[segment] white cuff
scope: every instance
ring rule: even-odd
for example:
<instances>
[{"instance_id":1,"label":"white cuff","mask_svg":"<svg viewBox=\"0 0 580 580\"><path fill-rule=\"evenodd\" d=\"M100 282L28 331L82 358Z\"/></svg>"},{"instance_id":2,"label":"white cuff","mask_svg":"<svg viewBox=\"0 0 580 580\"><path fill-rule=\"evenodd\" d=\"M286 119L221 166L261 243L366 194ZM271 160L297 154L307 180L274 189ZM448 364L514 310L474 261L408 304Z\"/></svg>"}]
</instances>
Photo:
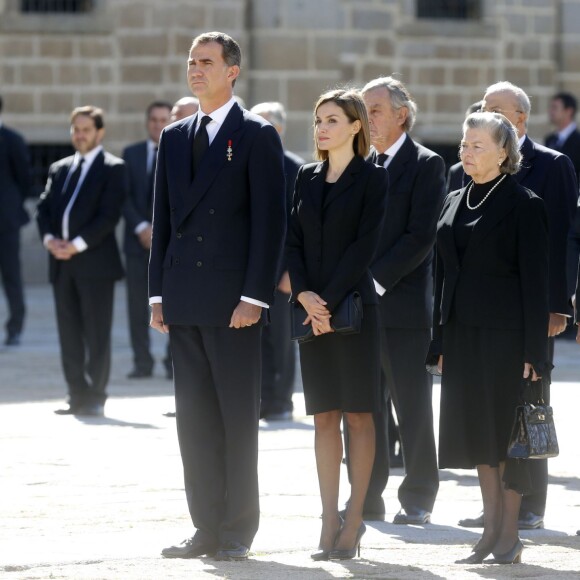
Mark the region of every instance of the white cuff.
<instances>
[{"instance_id":1,"label":"white cuff","mask_svg":"<svg viewBox=\"0 0 580 580\"><path fill-rule=\"evenodd\" d=\"M377 280L373 278L374 286L375 284L375 289L376 291L379 296L383 296L385 294L386 290L383 286L378 283Z\"/></svg>"},{"instance_id":2,"label":"white cuff","mask_svg":"<svg viewBox=\"0 0 580 580\"><path fill-rule=\"evenodd\" d=\"M258 300L257 300L243 296L241 296L241 301L242 301L255 305L265 308L269 308L269 305L265 303Z\"/></svg>"},{"instance_id":3,"label":"white cuff","mask_svg":"<svg viewBox=\"0 0 580 580\"><path fill-rule=\"evenodd\" d=\"M78 236L71 241L71 242L75 247L79 253L83 252L84 251L88 248L88 246L82 237Z\"/></svg>"},{"instance_id":4,"label":"white cuff","mask_svg":"<svg viewBox=\"0 0 580 580\"><path fill-rule=\"evenodd\" d=\"M137 235L143 231L151 226L150 222L146 221L142 221L135 227L134 232Z\"/></svg>"},{"instance_id":5,"label":"white cuff","mask_svg":"<svg viewBox=\"0 0 580 580\"><path fill-rule=\"evenodd\" d=\"M162 303L162 297L160 296L151 296L149 300L149 305L152 305L158 303Z\"/></svg>"},{"instance_id":6,"label":"white cuff","mask_svg":"<svg viewBox=\"0 0 580 580\"><path fill-rule=\"evenodd\" d=\"M49 233L47 234L45 234L43 238L43 246L47 249L48 249L47 245L49 241L55 239L55 236Z\"/></svg>"}]
</instances>

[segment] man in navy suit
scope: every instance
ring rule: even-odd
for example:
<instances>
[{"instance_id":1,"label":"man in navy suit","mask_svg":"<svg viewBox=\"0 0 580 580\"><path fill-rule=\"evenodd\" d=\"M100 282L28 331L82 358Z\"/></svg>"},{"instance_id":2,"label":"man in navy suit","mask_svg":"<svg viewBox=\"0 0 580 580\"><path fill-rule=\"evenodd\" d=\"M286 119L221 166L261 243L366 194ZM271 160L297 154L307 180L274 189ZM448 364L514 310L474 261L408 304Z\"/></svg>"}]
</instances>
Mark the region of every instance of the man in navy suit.
<instances>
[{"instance_id":1,"label":"man in navy suit","mask_svg":"<svg viewBox=\"0 0 580 580\"><path fill-rule=\"evenodd\" d=\"M8 305L9 315L6 325L5 346L19 346L24 323L25 306L20 257L20 228L27 223L30 219L23 206L24 199L30 193L31 183L28 149L20 134L4 125L0 118L0 273L4 291ZM0 115L2 111L3 100L0 96Z\"/></svg>"},{"instance_id":2,"label":"man in navy suit","mask_svg":"<svg viewBox=\"0 0 580 580\"><path fill-rule=\"evenodd\" d=\"M233 97L233 86L240 72L241 52L236 41L224 33L212 32L194 38L188 60L188 80L192 93L199 98L200 108L196 115L170 125L162 133L158 154L149 278L152 327L169 335L173 359L178 435L184 471L186 497L196 534L179 545L162 550L164 557L191 558L214 553L219 560L245 560L259 524L259 503L257 465L261 357L260 353L261 327L274 296L278 266L286 227L283 152L278 132L265 120L241 108Z\"/></svg>"},{"instance_id":3,"label":"man in navy suit","mask_svg":"<svg viewBox=\"0 0 580 580\"><path fill-rule=\"evenodd\" d=\"M549 287L550 315L549 326L547 330L550 341L550 356L553 361L554 337L563 332L572 313L570 306L570 285L567 279L567 252L568 236L576 209L578 194L578 184L573 165L567 156L532 141L527 135L527 125L531 107L529 98L523 90L509 82L503 81L487 87L481 107L484 111L501 113L512 122L518 133L523 160L521 169L514 177L523 186L529 189L544 200L548 215L549 231L549 256L550 264ZM520 510L519 529L534 529L543 527L546 502L548 478L547 460L535 460L530 463L534 493L523 498ZM459 525L466 527L479 527L484 523L482 516L460 520ZM544 398L549 401L549 391L544 393ZM464 175L463 186L470 180Z\"/></svg>"},{"instance_id":4,"label":"man in navy suit","mask_svg":"<svg viewBox=\"0 0 580 580\"><path fill-rule=\"evenodd\" d=\"M130 145L122 152L129 178L129 193L123 208L123 214L125 221L124 246L126 261L127 302L129 326L134 365L127 377L133 379L152 377L154 360L150 351L148 293L148 265L151 242L151 227L153 208L153 188L158 144L162 130L170 122L171 103L163 101L154 101L147 107L146 120L147 140ZM167 375L171 378L171 360L169 350L164 361Z\"/></svg>"},{"instance_id":5,"label":"man in navy suit","mask_svg":"<svg viewBox=\"0 0 580 580\"><path fill-rule=\"evenodd\" d=\"M49 254L50 279L54 293L63 369L69 392L69 407L55 411L58 415L102 416L107 395L106 388L109 376L111 353L111 332L115 281L122 277L123 271L115 235L115 230L127 192L127 178L125 165L122 160L104 151L101 143L105 133L103 111L94 106L77 107L71 114L71 138L76 154L51 164L47 184L37 207L37 223L43 243Z\"/></svg>"},{"instance_id":6,"label":"man in navy suit","mask_svg":"<svg viewBox=\"0 0 580 580\"><path fill-rule=\"evenodd\" d=\"M361 91L368 111L374 162L385 167L389 175L386 216L381 238L371 270L379 297L379 309L381 321L381 358L385 402L390 394L398 417L402 452L406 473L397 493L401 507L394 519L395 524L429 524L439 484L432 412L432 377L426 371L424 362L431 339L432 314L432 257L438 216L443 202L444 192L445 166L440 156L412 140L409 135L416 117L416 105L406 87L397 79L386 77L370 81ZM374 414L376 437L376 455L364 509L366 519L384 519L385 511L382 495L389 477L388 419L386 409Z\"/></svg>"}]
</instances>

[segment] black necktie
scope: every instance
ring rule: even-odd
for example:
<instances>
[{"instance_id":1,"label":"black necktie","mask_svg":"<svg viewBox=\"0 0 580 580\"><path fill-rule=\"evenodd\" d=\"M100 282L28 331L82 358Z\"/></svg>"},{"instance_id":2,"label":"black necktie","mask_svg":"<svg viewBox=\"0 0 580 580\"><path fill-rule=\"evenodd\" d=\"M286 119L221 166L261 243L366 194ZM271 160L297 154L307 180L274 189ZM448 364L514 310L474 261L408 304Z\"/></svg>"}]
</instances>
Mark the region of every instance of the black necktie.
<instances>
[{"instance_id":1,"label":"black necktie","mask_svg":"<svg viewBox=\"0 0 580 580\"><path fill-rule=\"evenodd\" d=\"M77 187L82 171L82 167L84 163L84 159L82 156L77 166L71 175L67 182L65 182L65 187L63 188L62 195L66 197L67 203L70 199L74 193Z\"/></svg>"},{"instance_id":2,"label":"black necktie","mask_svg":"<svg viewBox=\"0 0 580 580\"><path fill-rule=\"evenodd\" d=\"M209 147L209 138L207 132L206 125L212 120L211 117L206 115L201 120L193 142L193 174L195 175L203 157Z\"/></svg>"},{"instance_id":3,"label":"black necktie","mask_svg":"<svg viewBox=\"0 0 580 580\"><path fill-rule=\"evenodd\" d=\"M377 156L377 157L376 163L379 165L384 167L385 162L386 162L389 157L389 155L384 153L382 153Z\"/></svg>"}]
</instances>

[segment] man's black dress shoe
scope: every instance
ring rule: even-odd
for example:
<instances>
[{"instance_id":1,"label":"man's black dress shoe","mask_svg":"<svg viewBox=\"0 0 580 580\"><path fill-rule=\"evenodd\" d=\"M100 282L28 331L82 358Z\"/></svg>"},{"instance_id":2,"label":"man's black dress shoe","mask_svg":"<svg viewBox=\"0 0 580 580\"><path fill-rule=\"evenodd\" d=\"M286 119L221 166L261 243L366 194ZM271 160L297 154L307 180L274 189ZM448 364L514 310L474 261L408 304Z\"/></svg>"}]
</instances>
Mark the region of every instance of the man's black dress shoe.
<instances>
[{"instance_id":1,"label":"man's black dress shoe","mask_svg":"<svg viewBox=\"0 0 580 580\"><path fill-rule=\"evenodd\" d=\"M167 412L162 414L166 417L175 418L176 416L176 412Z\"/></svg>"},{"instance_id":2,"label":"man's black dress shoe","mask_svg":"<svg viewBox=\"0 0 580 580\"><path fill-rule=\"evenodd\" d=\"M7 337L5 341L5 345L8 346L19 346L21 343L21 338L20 334L12 334Z\"/></svg>"},{"instance_id":3,"label":"man's black dress shoe","mask_svg":"<svg viewBox=\"0 0 580 580\"><path fill-rule=\"evenodd\" d=\"M181 544L165 548L161 551L161 555L166 558L197 558L206 555L210 556L214 554L217 546L214 543L203 541L194 536L181 542Z\"/></svg>"},{"instance_id":4,"label":"man's black dress shoe","mask_svg":"<svg viewBox=\"0 0 580 580\"><path fill-rule=\"evenodd\" d=\"M248 559L249 549L248 547L236 541L229 541L220 546L219 550L215 553L215 560L226 561L240 561Z\"/></svg>"},{"instance_id":5,"label":"man's black dress shoe","mask_svg":"<svg viewBox=\"0 0 580 580\"><path fill-rule=\"evenodd\" d=\"M394 524L417 525L421 525L430 523L431 517L431 513L420 508L412 507L401 508L394 518L393 522Z\"/></svg>"},{"instance_id":6,"label":"man's black dress shoe","mask_svg":"<svg viewBox=\"0 0 580 580\"><path fill-rule=\"evenodd\" d=\"M74 407L69 405L69 407L55 410L54 413L58 415L76 415L78 410L78 407Z\"/></svg>"},{"instance_id":7,"label":"man's black dress shoe","mask_svg":"<svg viewBox=\"0 0 580 580\"><path fill-rule=\"evenodd\" d=\"M542 515L536 514L532 512L520 512L520 516L518 520L518 528L521 530L527 530L540 529L544 528L544 518Z\"/></svg>"},{"instance_id":8,"label":"man's black dress shoe","mask_svg":"<svg viewBox=\"0 0 580 580\"><path fill-rule=\"evenodd\" d=\"M383 498L379 496L380 497L372 499L368 497L365 500L363 508L363 520L368 521L385 521L385 506ZM345 519L349 501L347 501L344 509L338 512L343 521Z\"/></svg>"},{"instance_id":9,"label":"man's black dress shoe","mask_svg":"<svg viewBox=\"0 0 580 580\"><path fill-rule=\"evenodd\" d=\"M104 405L98 403L94 403L90 404L83 405L78 408L74 414L78 416L91 417L104 417Z\"/></svg>"},{"instance_id":10,"label":"man's black dress shoe","mask_svg":"<svg viewBox=\"0 0 580 580\"><path fill-rule=\"evenodd\" d=\"M580 531L579 529L576 533L576 535L580 536Z\"/></svg>"},{"instance_id":11,"label":"man's black dress shoe","mask_svg":"<svg viewBox=\"0 0 580 580\"><path fill-rule=\"evenodd\" d=\"M480 515L474 518L466 518L459 520L458 524L460 527L473 528L480 528L484 527L483 511Z\"/></svg>"},{"instance_id":12,"label":"man's black dress shoe","mask_svg":"<svg viewBox=\"0 0 580 580\"><path fill-rule=\"evenodd\" d=\"M152 377L152 370L147 371L138 369L134 369L128 373L127 376L128 379L135 379L148 378Z\"/></svg>"}]
</instances>

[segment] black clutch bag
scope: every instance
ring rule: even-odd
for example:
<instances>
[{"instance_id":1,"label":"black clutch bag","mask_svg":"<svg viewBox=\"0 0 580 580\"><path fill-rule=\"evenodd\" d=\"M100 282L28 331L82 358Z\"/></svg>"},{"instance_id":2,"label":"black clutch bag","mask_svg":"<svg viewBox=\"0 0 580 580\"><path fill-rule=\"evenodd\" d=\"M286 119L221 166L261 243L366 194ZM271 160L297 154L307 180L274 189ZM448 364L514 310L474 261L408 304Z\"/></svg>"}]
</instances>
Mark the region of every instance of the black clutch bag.
<instances>
[{"instance_id":1,"label":"black clutch bag","mask_svg":"<svg viewBox=\"0 0 580 580\"><path fill-rule=\"evenodd\" d=\"M552 407L544 403L542 393L535 404L526 402L516 407L515 417L507 453L508 458L517 459L543 459L555 457L559 454L559 449L554 422ZM524 388L529 391L533 388L531 382L527 380Z\"/></svg>"},{"instance_id":2,"label":"black clutch bag","mask_svg":"<svg viewBox=\"0 0 580 580\"><path fill-rule=\"evenodd\" d=\"M331 326L335 332L343 335L359 333L361 328L363 313L362 299L359 293L356 290L348 295L336 308L332 314L331 320ZM305 325L303 324L307 317L307 312L297 300L291 310L291 322L292 334L291 338L299 343L307 342L315 338L311 324Z\"/></svg>"}]
</instances>

